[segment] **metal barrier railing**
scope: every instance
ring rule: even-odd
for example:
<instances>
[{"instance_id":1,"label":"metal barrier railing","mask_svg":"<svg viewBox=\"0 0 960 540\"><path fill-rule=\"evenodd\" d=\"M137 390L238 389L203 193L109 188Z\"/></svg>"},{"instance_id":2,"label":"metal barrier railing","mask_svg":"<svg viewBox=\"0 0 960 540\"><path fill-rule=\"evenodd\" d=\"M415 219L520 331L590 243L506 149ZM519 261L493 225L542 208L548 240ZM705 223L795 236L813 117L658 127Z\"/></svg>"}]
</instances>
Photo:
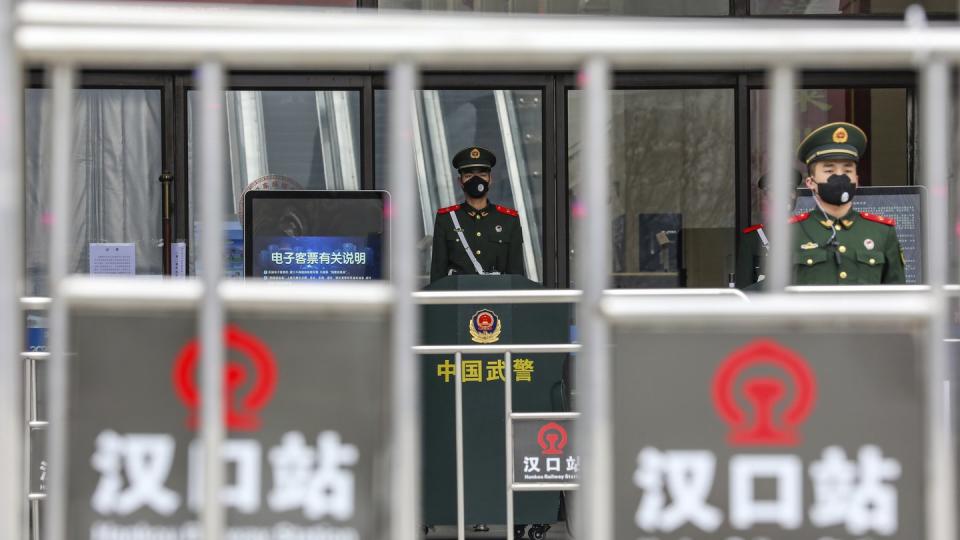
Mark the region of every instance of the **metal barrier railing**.
<instances>
[{"instance_id":1,"label":"metal barrier railing","mask_svg":"<svg viewBox=\"0 0 960 540\"><path fill-rule=\"evenodd\" d=\"M196 9L191 7L7 0L0 10L0 71L7 82L1 89L0 185L5 195L0 205L0 253L23 254L20 125L8 119L20 118L20 75L26 62L46 68L50 76L52 99L50 290L57 292L67 274L68 212L72 186L69 159L74 73L80 68L132 65L197 68L201 97L199 150L203 269L201 315L203 392L218 396L224 347L217 330L223 319L223 299L219 292L221 239L217 233L222 216L221 106L226 67L389 67L390 101L390 175L394 302L392 336L394 368L392 454L399 463L418 463L418 389L413 348L419 325L413 297L416 259L411 109L419 69L539 67L582 70L584 142L581 196L573 221L578 240L577 276L584 290L578 304L583 362L577 363L583 406L580 427L585 461L581 520L584 538L611 540L610 381L607 325L599 310L609 280L608 131L610 72L616 68L722 69L765 69L772 97L767 139L771 154L772 214L769 218L772 249L767 285L772 303L789 282L787 208L794 119L791 110L797 71L805 67L914 68L919 72L924 182L932 196L927 209L927 267L934 301L926 385L930 418L927 532L932 540L954 540L956 531L952 447L944 422L942 383L947 377L945 294L948 245L947 183L950 131L949 69L960 59L960 33L949 27L925 28L921 11L912 11L909 26L817 22L813 25L733 20L644 20L484 17L485 40L462 40L464 15L315 13L279 8ZM20 454L22 450L16 370L8 364L0 380L0 464L0 538L22 537ZM50 461L62 464L66 447L64 390L68 379L66 307L57 293L50 307ZM222 480L216 451L224 434L219 401L205 399L202 408L205 469L202 526L205 538L222 538L223 513L216 499ZM419 496L417 466L392 467L390 533L392 540L412 540L416 536ZM18 354L20 259L12 256L0 259L0 340L7 348L0 357ZM46 538L64 540L65 494L62 475L51 476Z\"/></svg>"},{"instance_id":2,"label":"metal barrier railing","mask_svg":"<svg viewBox=\"0 0 960 540\"><path fill-rule=\"evenodd\" d=\"M43 383L38 376L38 362L46 362L51 354L44 350L35 350L31 349L20 352L23 369L23 405L25 430L22 448L25 464L23 478L28 504L26 520L30 540L37 540L41 538L40 529L41 503L46 497L44 490L34 491L31 480L34 472L41 467L41 463L34 463L31 458L34 432L48 430L49 422L40 417L38 403L38 385ZM43 297L26 297L19 299L23 314L30 312L46 312L49 308L52 299Z\"/></svg>"}]
</instances>

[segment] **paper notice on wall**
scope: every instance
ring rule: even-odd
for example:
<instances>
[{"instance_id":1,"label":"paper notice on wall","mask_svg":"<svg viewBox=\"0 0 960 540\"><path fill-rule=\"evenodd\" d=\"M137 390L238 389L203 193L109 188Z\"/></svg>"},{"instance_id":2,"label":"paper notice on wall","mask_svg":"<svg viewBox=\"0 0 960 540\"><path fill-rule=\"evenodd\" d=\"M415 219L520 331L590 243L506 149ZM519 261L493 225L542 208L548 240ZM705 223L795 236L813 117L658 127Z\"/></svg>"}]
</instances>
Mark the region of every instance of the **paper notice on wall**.
<instances>
[{"instance_id":1,"label":"paper notice on wall","mask_svg":"<svg viewBox=\"0 0 960 540\"><path fill-rule=\"evenodd\" d=\"M172 256L171 254L172 264L171 275L174 277L186 277L186 267L187 263L186 256L186 242L176 242L172 244Z\"/></svg>"},{"instance_id":2,"label":"paper notice on wall","mask_svg":"<svg viewBox=\"0 0 960 540\"><path fill-rule=\"evenodd\" d=\"M136 248L134 243L89 243L89 274L96 276L119 275L136 275Z\"/></svg>"}]
</instances>

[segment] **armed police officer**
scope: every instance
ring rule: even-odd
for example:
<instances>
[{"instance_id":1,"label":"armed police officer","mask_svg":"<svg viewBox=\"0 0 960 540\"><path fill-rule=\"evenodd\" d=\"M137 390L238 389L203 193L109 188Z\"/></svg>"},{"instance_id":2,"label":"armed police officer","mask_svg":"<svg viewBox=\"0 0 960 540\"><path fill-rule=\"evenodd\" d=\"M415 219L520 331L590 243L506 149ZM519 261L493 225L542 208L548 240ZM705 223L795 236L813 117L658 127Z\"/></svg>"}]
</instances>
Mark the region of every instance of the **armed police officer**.
<instances>
[{"instance_id":1,"label":"armed police officer","mask_svg":"<svg viewBox=\"0 0 960 540\"><path fill-rule=\"evenodd\" d=\"M507 274L525 275L524 268L521 224L516 210L489 202L488 196L493 179L491 171L496 162L496 156L488 150L476 146L463 149L453 157L452 163L459 175L459 183L465 194L465 202L437 211L434 229L430 281L433 282L449 275L472 274L486 275Z\"/></svg>"},{"instance_id":2,"label":"armed police officer","mask_svg":"<svg viewBox=\"0 0 960 540\"><path fill-rule=\"evenodd\" d=\"M852 203L859 180L857 166L866 149L867 136L858 126L844 122L835 122L819 127L808 135L798 146L798 158L807 165L808 175L804 182L814 195L816 206L812 211L793 216L792 223L794 283L802 285L846 285L901 284L905 282L904 262L893 219L853 210Z\"/></svg>"}]
</instances>

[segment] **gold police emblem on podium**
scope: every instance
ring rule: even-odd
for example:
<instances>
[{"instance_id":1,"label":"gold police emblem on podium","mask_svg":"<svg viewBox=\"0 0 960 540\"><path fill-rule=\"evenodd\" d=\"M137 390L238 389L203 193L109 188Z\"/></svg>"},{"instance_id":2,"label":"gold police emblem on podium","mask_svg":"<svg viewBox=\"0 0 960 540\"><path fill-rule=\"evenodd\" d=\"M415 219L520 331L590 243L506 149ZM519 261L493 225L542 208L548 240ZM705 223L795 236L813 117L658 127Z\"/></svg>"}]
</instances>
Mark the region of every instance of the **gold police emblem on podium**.
<instances>
[{"instance_id":1,"label":"gold police emblem on podium","mask_svg":"<svg viewBox=\"0 0 960 540\"><path fill-rule=\"evenodd\" d=\"M483 309L476 312L471 318L469 322L469 330L473 341L482 344L490 344L498 341L502 330L501 319L491 310Z\"/></svg>"}]
</instances>

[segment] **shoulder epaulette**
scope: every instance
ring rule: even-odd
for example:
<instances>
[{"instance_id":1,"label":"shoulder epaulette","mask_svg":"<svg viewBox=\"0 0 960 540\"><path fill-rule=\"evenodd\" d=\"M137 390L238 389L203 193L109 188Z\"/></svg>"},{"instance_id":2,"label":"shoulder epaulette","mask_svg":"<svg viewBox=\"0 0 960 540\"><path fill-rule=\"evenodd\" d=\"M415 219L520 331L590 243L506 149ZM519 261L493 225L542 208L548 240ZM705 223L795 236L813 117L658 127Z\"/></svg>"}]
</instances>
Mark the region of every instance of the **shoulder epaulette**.
<instances>
[{"instance_id":1,"label":"shoulder epaulette","mask_svg":"<svg viewBox=\"0 0 960 540\"><path fill-rule=\"evenodd\" d=\"M743 229L742 233L744 234L748 234L755 231L763 228L763 224L757 224Z\"/></svg>"},{"instance_id":2,"label":"shoulder epaulette","mask_svg":"<svg viewBox=\"0 0 960 540\"><path fill-rule=\"evenodd\" d=\"M495 208L500 212L504 214L516 217L519 215L517 211L511 208L506 207L498 205L495 205Z\"/></svg>"},{"instance_id":3,"label":"shoulder epaulette","mask_svg":"<svg viewBox=\"0 0 960 540\"><path fill-rule=\"evenodd\" d=\"M459 209L461 205L457 204L455 205L440 209L436 212L439 214L445 214Z\"/></svg>"},{"instance_id":4,"label":"shoulder epaulette","mask_svg":"<svg viewBox=\"0 0 960 540\"><path fill-rule=\"evenodd\" d=\"M897 225L895 219L877 215L865 212L860 212L860 216L865 219L871 221L891 226Z\"/></svg>"},{"instance_id":5,"label":"shoulder epaulette","mask_svg":"<svg viewBox=\"0 0 960 540\"><path fill-rule=\"evenodd\" d=\"M789 220L789 223L793 224L794 223L802 222L810 217L810 212L805 212L803 213L792 216Z\"/></svg>"}]
</instances>

